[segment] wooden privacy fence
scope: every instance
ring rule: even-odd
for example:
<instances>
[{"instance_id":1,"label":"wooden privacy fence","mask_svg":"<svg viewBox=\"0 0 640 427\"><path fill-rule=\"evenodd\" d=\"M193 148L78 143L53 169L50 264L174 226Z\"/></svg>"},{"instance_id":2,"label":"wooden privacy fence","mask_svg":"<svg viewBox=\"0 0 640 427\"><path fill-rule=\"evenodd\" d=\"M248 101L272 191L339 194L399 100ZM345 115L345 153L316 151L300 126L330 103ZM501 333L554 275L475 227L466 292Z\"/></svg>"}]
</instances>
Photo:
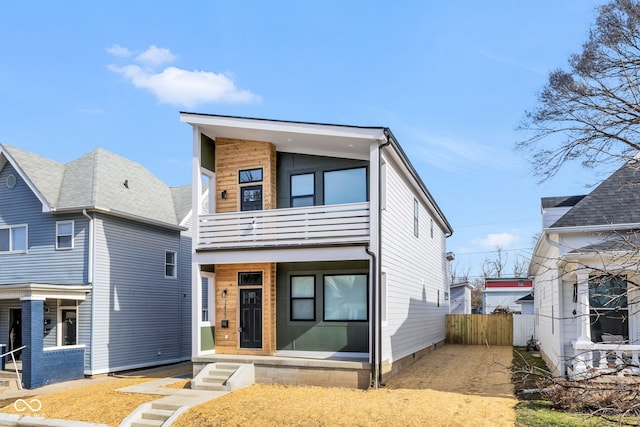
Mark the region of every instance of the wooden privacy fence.
<instances>
[{"instance_id":1,"label":"wooden privacy fence","mask_svg":"<svg viewBox=\"0 0 640 427\"><path fill-rule=\"evenodd\" d=\"M446 342L452 344L483 345L487 343L490 345L509 346L513 346L513 314L450 314L446 316Z\"/></svg>"}]
</instances>

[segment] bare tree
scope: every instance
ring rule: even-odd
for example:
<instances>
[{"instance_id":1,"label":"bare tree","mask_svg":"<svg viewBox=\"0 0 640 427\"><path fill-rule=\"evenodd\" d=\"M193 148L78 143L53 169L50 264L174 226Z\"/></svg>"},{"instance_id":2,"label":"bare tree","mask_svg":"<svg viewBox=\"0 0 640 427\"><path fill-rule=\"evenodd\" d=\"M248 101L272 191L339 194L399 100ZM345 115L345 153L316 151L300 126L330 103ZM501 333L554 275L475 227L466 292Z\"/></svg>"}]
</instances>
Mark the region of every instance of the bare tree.
<instances>
[{"instance_id":1,"label":"bare tree","mask_svg":"<svg viewBox=\"0 0 640 427\"><path fill-rule=\"evenodd\" d=\"M525 277L527 274L529 262L530 260L520 255L517 255L514 260L512 265L513 269L513 277Z\"/></svg>"},{"instance_id":2,"label":"bare tree","mask_svg":"<svg viewBox=\"0 0 640 427\"><path fill-rule=\"evenodd\" d=\"M450 272L450 276L451 284L455 284L459 283L468 282L469 281L471 269L466 265L458 263L449 263Z\"/></svg>"},{"instance_id":3,"label":"bare tree","mask_svg":"<svg viewBox=\"0 0 640 427\"><path fill-rule=\"evenodd\" d=\"M568 71L557 69L550 73L547 84L539 94L537 107L525 113L524 121L516 128L526 134L525 138L517 144L517 148L529 154L534 172L543 181L555 175L566 162L580 161L583 167L592 168L607 162L620 165L622 161L635 155L640 149L640 30L640 3L636 0L615 0L598 8L598 15L581 52L570 56Z\"/></svg>"},{"instance_id":4,"label":"bare tree","mask_svg":"<svg viewBox=\"0 0 640 427\"><path fill-rule=\"evenodd\" d=\"M496 255L492 258L485 258L482 269L485 278L501 278L504 271L505 271L508 264L508 254L504 253L504 252L501 246L496 246Z\"/></svg>"}]
</instances>

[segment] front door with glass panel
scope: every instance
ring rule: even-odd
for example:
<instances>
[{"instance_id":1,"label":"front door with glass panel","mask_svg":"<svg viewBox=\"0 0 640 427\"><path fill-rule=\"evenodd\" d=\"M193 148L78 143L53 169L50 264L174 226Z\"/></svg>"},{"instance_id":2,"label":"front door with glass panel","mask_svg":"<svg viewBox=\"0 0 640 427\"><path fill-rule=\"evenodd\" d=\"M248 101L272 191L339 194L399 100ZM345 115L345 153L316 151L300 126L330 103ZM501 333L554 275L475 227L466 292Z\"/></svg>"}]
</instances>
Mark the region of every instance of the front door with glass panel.
<instances>
[{"instance_id":1,"label":"front door with glass panel","mask_svg":"<svg viewBox=\"0 0 640 427\"><path fill-rule=\"evenodd\" d=\"M240 334L240 348L262 348L262 289L240 289L240 326L239 330Z\"/></svg>"}]
</instances>

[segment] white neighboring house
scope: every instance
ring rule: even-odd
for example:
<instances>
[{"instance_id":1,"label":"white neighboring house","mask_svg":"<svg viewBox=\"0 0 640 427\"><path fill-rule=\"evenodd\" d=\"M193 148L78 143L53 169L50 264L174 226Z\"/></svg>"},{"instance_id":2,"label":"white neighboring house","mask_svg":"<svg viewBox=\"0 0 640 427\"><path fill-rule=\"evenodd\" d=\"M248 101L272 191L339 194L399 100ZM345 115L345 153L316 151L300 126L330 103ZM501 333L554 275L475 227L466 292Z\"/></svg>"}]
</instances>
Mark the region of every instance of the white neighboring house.
<instances>
[{"instance_id":1,"label":"white neighboring house","mask_svg":"<svg viewBox=\"0 0 640 427\"><path fill-rule=\"evenodd\" d=\"M585 196L542 198L542 232L536 245L529 271L534 280L536 336L540 343L542 355L555 375L579 379L590 377L596 373L617 372L639 375L638 354L640 350L640 327L637 307L638 295L638 247L636 233L640 226L640 178L638 161L631 160Z\"/></svg>"},{"instance_id":2,"label":"white neighboring house","mask_svg":"<svg viewBox=\"0 0 640 427\"><path fill-rule=\"evenodd\" d=\"M449 313L446 239L452 232L451 226L388 128L324 124L189 113L181 113L181 121L192 125L194 210L201 213L193 220L193 352L194 372L220 360L253 363L257 382L334 385L366 388L375 385L445 339L445 316ZM203 200L202 186L209 187L208 200Z\"/></svg>"},{"instance_id":3,"label":"white neighboring house","mask_svg":"<svg viewBox=\"0 0 640 427\"><path fill-rule=\"evenodd\" d=\"M472 292L473 286L467 282L458 283L450 285L450 314L472 314Z\"/></svg>"},{"instance_id":4,"label":"white neighboring house","mask_svg":"<svg viewBox=\"0 0 640 427\"><path fill-rule=\"evenodd\" d=\"M519 313L522 307L516 301L530 293L532 288L533 282L527 278L486 278L483 291L483 314L491 314L495 312L506 312Z\"/></svg>"}]
</instances>

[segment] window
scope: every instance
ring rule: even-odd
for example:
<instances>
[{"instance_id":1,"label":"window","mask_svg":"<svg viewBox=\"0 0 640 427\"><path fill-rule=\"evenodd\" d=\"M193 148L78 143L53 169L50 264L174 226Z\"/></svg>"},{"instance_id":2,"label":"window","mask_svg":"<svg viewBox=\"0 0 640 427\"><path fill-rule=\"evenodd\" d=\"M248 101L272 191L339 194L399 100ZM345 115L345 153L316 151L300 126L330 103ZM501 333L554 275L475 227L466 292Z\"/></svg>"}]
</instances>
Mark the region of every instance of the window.
<instances>
[{"instance_id":1,"label":"window","mask_svg":"<svg viewBox=\"0 0 640 427\"><path fill-rule=\"evenodd\" d=\"M74 221L60 221L56 223L56 249L72 249L73 247Z\"/></svg>"},{"instance_id":2,"label":"window","mask_svg":"<svg viewBox=\"0 0 640 427\"><path fill-rule=\"evenodd\" d=\"M238 273L238 286L258 286L262 285L262 271L256 272L242 272Z\"/></svg>"},{"instance_id":3,"label":"window","mask_svg":"<svg viewBox=\"0 0 640 427\"><path fill-rule=\"evenodd\" d=\"M256 169L239 170L239 184L246 183L259 182L263 181L263 168L254 168Z\"/></svg>"},{"instance_id":4,"label":"window","mask_svg":"<svg viewBox=\"0 0 640 427\"><path fill-rule=\"evenodd\" d=\"M251 186L241 187L241 211L262 210L262 185Z\"/></svg>"},{"instance_id":5,"label":"window","mask_svg":"<svg viewBox=\"0 0 640 427\"><path fill-rule=\"evenodd\" d=\"M66 300L61 300L58 310L59 327L58 342L58 346L64 346L77 345L78 324L77 319L78 310L76 301Z\"/></svg>"},{"instance_id":6,"label":"window","mask_svg":"<svg viewBox=\"0 0 640 427\"><path fill-rule=\"evenodd\" d=\"M26 252L27 248L27 225L20 225L8 227L0 228L0 252Z\"/></svg>"},{"instance_id":7,"label":"window","mask_svg":"<svg viewBox=\"0 0 640 427\"><path fill-rule=\"evenodd\" d=\"M176 252L172 251L165 251L165 278L176 278L177 271L176 264Z\"/></svg>"},{"instance_id":8,"label":"window","mask_svg":"<svg viewBox=\"0 0 640 427\"><path fill-rule=\"evenodd\" d=\"M419 237L419 206L418 202L415 198L414 201L414 213L413 217L414 221L414 233L415 237Z\"/></svg>"},{"instance_id":9,"label":"window","mask_svg":"<svg viewBox=\"0 0 640 427\"><path fill-rule=\"evenodd\" d=\"M292 321L298 320L311 321L315 321L315 276L291 276L291 313L290 317Z\"/></svg>"},{"instance_id":10,"label":"window","mask_svg":"<svg viewBox=\"0 0 640 427\"><path fill-rule=\"evenodd\" d=\"M341 274L339 275L328 275L324 276L324 321L364 321L368 320L367 297L367 274Z\"/></svg>"},{"instance_id":11,"label":"window","mask_svg":"<svg viewBox=\"0 0 640 427\"><path fill-rule=\"evenodd\" d=\"M291 207L314 206L315 173L305 173L307 174L291 175Z\"/></svg>"},{"instance_id":12,"label":"window","mask_svg":"<svg viewBox=\"0 0 640 427\"><path fill-rule=\"evenodd\" d=\"M327 205L363 202L367 201L367 184L366 167L324 172L324 203Z\"/></svg>"},{"instance_id":13,"label":"window","mask_svg":"<svg viewBox=\"0 0 640 427\"><path fill-rule=\"evenodd\" d=\"M430 237L433 238L434 236L434 224L433 219L430 219Z\"/></svg>"},{"instance_id":14,"label":"window","mask_svg":"<svg viewBox=\"0 0 640 427\"><path fill-rule=\"evenodd\" d=\"M591 324L591 337L593 342L603 342L603 334L606 340L607 336L613 335L612 340L628 340L629 336L627 292L627 284L624 278L617 276L600 276L589 279L589 297Z\"/></svg>"},{"instance_id":15,"label":"window","mask_svg":"<svg viewBox=\"0 0 640 427\"><path fill-rule=\"evenodd\" d=\"M209 294L208 277L201 277L201 295L202 299L201 314L201 321L205 322L209 322Z\"/></svg>"}]
</instances>

